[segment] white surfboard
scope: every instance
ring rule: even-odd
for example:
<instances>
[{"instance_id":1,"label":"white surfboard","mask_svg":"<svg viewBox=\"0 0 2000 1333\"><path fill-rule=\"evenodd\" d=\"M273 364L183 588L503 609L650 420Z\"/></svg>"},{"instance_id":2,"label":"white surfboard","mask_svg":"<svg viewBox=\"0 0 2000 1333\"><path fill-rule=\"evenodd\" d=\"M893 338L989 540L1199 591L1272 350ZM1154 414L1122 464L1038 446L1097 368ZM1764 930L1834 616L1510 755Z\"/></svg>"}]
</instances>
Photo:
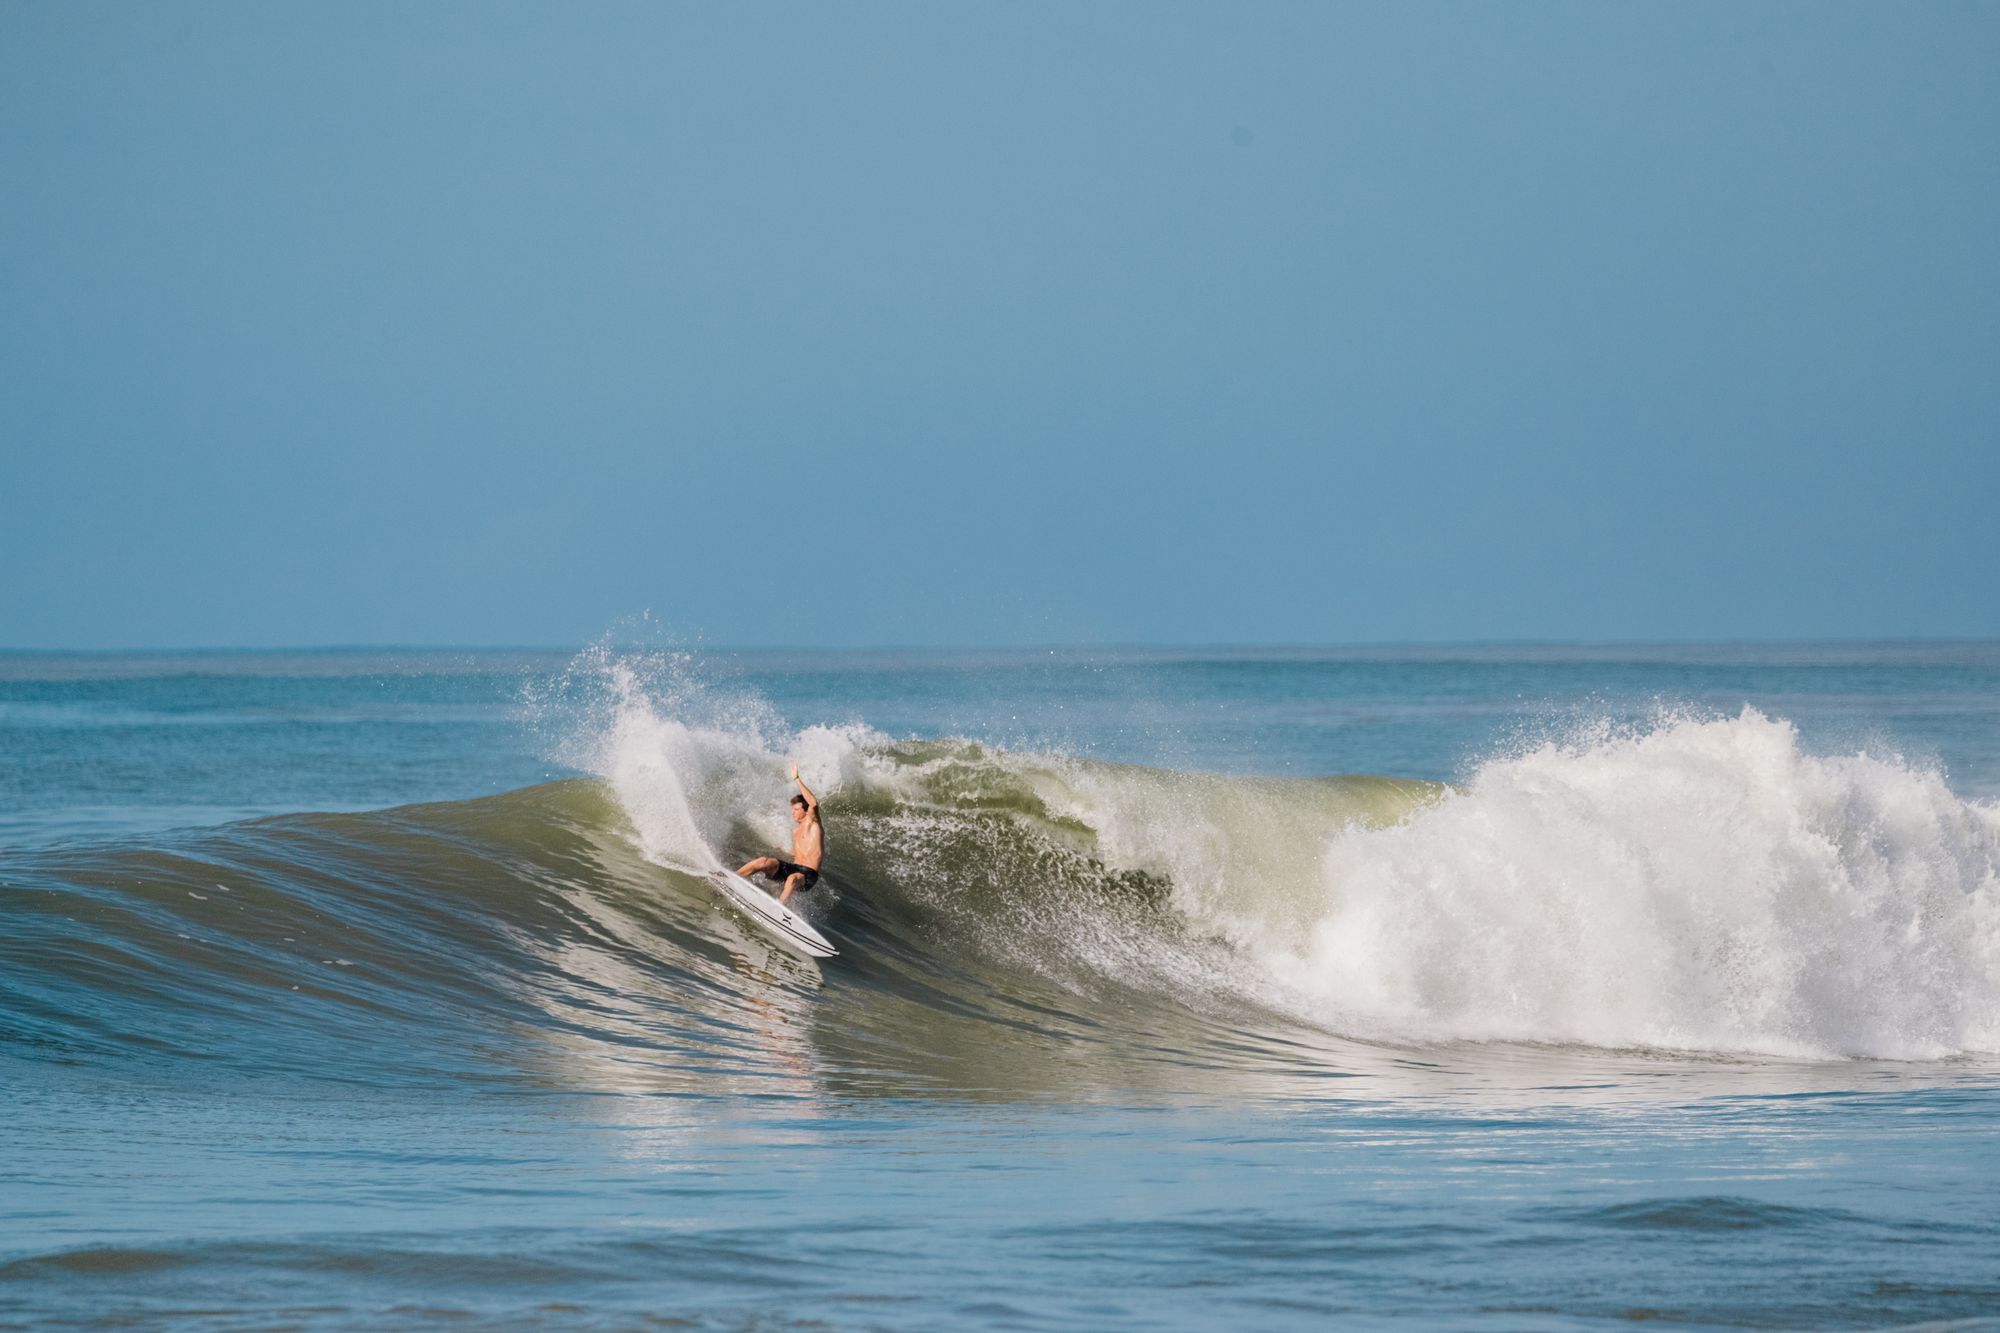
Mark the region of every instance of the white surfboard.
<instances>
[{"instance_id":1,"label":"white surfboard","mask_svg":"<svg viewBox=\"0 0 2000 1333\"><path fill-rule=\"evenodd\" d=\"M821 958L837 956L838 950L804 918L749 881L733 873L717 870L705 876L733 905L738 907L757 925L786 947L807 957Z\"/></svg>"}]
</instances>

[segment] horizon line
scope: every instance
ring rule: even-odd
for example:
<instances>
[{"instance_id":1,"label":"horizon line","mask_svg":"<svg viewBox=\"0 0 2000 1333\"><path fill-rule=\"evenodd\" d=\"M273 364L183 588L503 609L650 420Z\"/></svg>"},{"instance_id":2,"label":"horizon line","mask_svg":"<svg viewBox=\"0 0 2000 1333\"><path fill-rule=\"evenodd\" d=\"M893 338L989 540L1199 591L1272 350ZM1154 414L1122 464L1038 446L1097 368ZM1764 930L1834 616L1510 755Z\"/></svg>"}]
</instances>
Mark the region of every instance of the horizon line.
<instances>
[{"instance_id":1,"label":"horizon line","mask_svg":"<svg viewBox=\"0 0 2000 1333\"><path fill-rule=\"evenodd\" d=\"M1029 653L1146 651L1150 652L1368 650L1412 648L1605 648L1766 646L1845 647L1900 645L2000 645L2000 637L1973 635L1889 635L1885 636L1711 637L1623 637L1597 638L1545 636L1514 638L1335 640L1149 640L1045 641L1026 643L881 643L835 645L806 643L666 644L637 641L589 641L568 644L367 642L248 645L207 644L178 646L52 647L0 646L0 656L73 656L352 653L581 653L600 646L619 651L646 650L718 653Z\"/></svg>"}]
</instances>

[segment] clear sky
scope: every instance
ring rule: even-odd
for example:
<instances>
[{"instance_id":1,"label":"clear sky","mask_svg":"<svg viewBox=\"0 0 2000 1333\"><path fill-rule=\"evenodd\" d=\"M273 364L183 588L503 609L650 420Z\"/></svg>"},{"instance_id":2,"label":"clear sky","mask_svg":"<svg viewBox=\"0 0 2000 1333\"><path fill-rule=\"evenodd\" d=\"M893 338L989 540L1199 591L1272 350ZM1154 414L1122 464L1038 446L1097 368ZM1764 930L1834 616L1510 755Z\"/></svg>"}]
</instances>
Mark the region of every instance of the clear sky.
<instances>
[{"instance_id":1,"label":"clear sky","mask_svg":"<svg viewBox=\"0 0 2000 1333\"><path fill-rule=\"evenodd\" d=\"M0 647L583 642L639 612L714 644L955 644L2000 635L2000 4L1125 4L88 3L0 0Z\"/></svg>"}]
</instances>

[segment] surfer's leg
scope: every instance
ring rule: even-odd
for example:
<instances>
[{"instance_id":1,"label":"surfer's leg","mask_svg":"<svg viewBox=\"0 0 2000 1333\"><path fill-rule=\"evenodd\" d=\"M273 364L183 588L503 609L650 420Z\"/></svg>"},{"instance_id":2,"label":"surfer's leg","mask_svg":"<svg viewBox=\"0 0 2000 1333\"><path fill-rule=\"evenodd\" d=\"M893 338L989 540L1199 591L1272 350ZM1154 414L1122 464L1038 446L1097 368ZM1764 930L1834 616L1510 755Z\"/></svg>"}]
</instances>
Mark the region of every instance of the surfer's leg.
<instances>
[{"instance_id":1,"label":"surfer's leg","mask_svg":"<svg viewBox=\"0 0 2000 1333\"><path fill-rule=\"evenodd\" d=\"M737 874L742 877L747 878L753 874L768 874L777 870L780 863L777 858L768 856L755 859L747 863L738 870Z\"/></svg>"},{"instance_id":2,"label":"surfer's leg","mask_svg":"<svg viewBox=\"0 0 2000 1333\"><path fill-rule=\"evenodd\" d=\"M805 876L800 873L794 873L786 878L783 891L779 897L780 904L786 904L791 897L805 882Z\"/></svg>"}]
</instances>

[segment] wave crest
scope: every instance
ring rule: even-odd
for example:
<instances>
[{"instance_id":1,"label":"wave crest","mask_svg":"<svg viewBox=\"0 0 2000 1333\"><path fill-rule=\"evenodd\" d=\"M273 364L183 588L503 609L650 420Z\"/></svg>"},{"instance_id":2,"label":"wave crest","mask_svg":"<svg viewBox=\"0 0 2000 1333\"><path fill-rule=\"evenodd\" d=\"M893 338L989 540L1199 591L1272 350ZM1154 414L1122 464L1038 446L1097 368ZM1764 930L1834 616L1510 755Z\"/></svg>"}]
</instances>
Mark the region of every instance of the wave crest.
<instances>
[{"instance_id":1,"label":"wave crest","mask_svg":"<svg viewBox=\"0 0 2000 1333\"><path fill-rule=\"evenodd\" d=\"M893 741L860 727L753 736L694 728L629 690L606 772L649 849L672 860L696 854L679 839L744 848L784 837L781 749L789 745L828 800L833 874L890 916L914 913L949 935L940 944L976 949L1079 987L1109 981L1200 1003L1234 1001L1280 1011L1342 1035L1396 1041L1474 1040L1793 1055L1922 1058L2000 1049L2000 808L1959 799L1938 773L1895 756L1808 754L1791 724L1748 709L1732 719L1663 715L1642 731L1594 730L1484 762L1459 789L1384 778L1259 778L1150 770L1059 755L1010 754L966 741Z\"/></svg>"}]
</instances>

